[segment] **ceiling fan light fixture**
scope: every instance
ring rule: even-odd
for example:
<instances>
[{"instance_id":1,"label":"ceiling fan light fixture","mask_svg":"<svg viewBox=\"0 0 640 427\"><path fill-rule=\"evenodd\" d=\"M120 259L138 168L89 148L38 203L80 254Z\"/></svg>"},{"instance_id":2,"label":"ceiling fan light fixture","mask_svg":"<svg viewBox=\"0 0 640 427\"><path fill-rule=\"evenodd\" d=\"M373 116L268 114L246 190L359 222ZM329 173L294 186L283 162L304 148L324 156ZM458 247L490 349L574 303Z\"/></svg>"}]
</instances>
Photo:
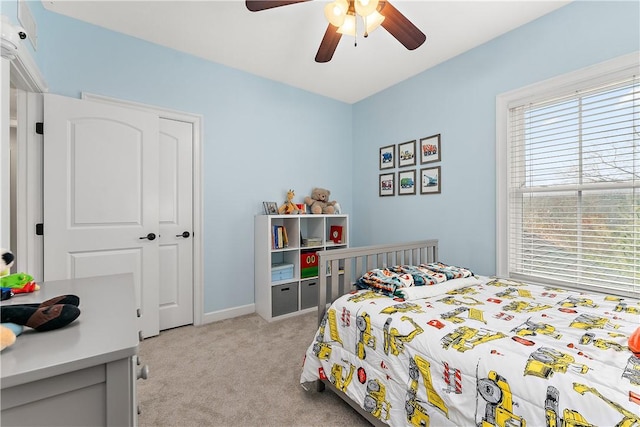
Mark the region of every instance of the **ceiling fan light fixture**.
<instances>
[{"instance_id":1,"label":"ceiling fan light fixture","mask_svg":"<svg viewBox=\"0 0 640 427\"><path fill-rule=\"evenodd\" d=\"M334 26L339 27L344 24L347 13L349 6L348 0L336 0L325 5L324 11L326 19Z\"/></svg>"},{"instance_id":2,"label":"ceiling fan light fixture","mask_svg":"<svg viewBox=\"0 0 640 427\"><path fill-rule=\"evenodd\" d=\"M369 17L372 13L377 11L379 0L355 0L355 9L356 13L364 18Z\"/></svg>"},{"instance_id":3,"label":"ceiling fan light fixture","mask_svg":"<svg viewBox=\"0 0 640 427\"><path fill-rule=\"evenodd\" d=\"M365 36L379 27L386 18L378 12L375 11L363 19L365 19L365 30L366 28Z\"/></svg>"},{"instance_id":4,"label":"ceiling fan light fixture","mask_svg":"<svg viewBox=\"0 0 640 427\"><path fill-rule=\"evenodd\" d=\"M384 16L377 12L374 12L365 18L364 17L365 27L364 36L367 37L369 33L373 31L381 25L385 18ZM338 32L344 35L356 36L356 16L350 14L346 16L343 24L338 28Z\"/></svg>"},{"instance_id":5,"label":"ceiling fan light fixture","mask_svg":"<svg viewBox=\"0 0 640 427\"><path fill-rule=\"evenodd\" d=\"M342 34L345 35L356 36L356 19L355 15L347 15L344 20L344 23L338 28L337 32Z\"/></svg>"}]
</instances>

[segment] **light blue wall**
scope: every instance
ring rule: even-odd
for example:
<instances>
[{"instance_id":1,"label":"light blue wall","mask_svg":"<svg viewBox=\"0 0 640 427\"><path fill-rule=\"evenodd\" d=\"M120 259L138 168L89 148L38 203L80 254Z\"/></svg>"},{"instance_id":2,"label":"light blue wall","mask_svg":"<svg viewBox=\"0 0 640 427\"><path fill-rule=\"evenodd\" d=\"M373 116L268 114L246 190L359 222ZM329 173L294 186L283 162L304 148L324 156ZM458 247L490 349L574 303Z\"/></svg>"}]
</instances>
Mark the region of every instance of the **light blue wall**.
<instances>
[{"instance_id":1,"label":"light blue wall","mask_svg":"<svg viewBox=\"0 0 640 427\"><path fill-rule=\"evenodd\" d=\"M283 202L289 187L296 191L296 201L301 202L315 185L332 190L332 198L339 201L345 213L352 210L351 106L346 104L204 60L47 11L39 1L30 4L39 28L39 42L35 59L52 93L78 98L83 91L202 115L204 124L203 171L204 235L195 237L204 239L204 309L206 313L254 303L253 244L253 216L262 212L262 201Z\"/></svg>"},{"instance_id":2,"label":"light blue wall","mask_svg":"<svg viewBox=\"0 0 640 427\"><path fill-rule=\"evenodd\" d=\"M448 263L466 266L481 274L495 274L496 190L495 171L496 95L640 49L640 3L636 1L618 2L580 1L569 5L356 104L353 109L354 125L354 201L352 231L354 245L377 244L437 237L440 242L440 259ZM437 134L442 134L442 161L427 166L440 165L442 169L442 195L378 197L378 156L380 147Z\"/></svg>"}]
</instances>

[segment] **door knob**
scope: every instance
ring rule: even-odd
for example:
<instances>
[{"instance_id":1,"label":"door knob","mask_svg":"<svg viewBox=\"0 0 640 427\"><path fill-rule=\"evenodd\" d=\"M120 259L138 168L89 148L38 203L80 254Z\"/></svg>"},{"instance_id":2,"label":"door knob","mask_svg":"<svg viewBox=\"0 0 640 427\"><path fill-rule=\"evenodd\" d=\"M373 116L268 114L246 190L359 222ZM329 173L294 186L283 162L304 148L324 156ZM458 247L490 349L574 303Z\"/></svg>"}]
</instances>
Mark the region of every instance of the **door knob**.
<instances>
[{"instance_id":1,"label":"door knob","mask_svg":"<svg viewBox=\"0 0 640 427\"><path fill-rule=\"evenodd\" d=\"M147 239L151 241L155 240L156 236L154 233L149 233L148 235L138 238L141 239Z\"/></svg>"},{"instance_id":2,"label":"door knob","mask_svg":"<svg viewBox=\"0 0 640 427\"><path fill-rule=\"evenodd\" d=\"M185 231L181 234L177 234L176 237L181 237L186 238L190 237L190 233L187 231Z\"/></svg>"}]
</instances>

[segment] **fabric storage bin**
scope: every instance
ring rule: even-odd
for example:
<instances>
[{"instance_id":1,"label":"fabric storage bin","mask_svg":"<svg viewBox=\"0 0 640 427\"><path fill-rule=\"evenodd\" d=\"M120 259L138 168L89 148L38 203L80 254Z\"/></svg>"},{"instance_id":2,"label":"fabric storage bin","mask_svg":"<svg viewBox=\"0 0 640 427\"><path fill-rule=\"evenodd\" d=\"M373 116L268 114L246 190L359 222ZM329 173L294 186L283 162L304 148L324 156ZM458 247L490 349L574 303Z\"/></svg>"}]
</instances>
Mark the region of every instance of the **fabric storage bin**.
<instances>
[{"instance_id":1,"label":"fabric storage bin","mask_svg":"<svg viewBox=\"0 0 640 427\"><path fill-rule=\"evenodd\" d=\"M300 282L300 308L301 310L306 308L315 307L318 305L318 293L319 281L317 278L315 279L304 280ZM329 276L327 279L326 297L326 301L329 302L331 295L330 291L331 279Z\"/></svg>"},{"instance_id":2,"label":"fabric storage bin","mask_svg":"<svg viewBox=\"0 0 640 427\"><path fill-rule=\"evenodd\" d=\"M294 264L286 263L281 263L277 264L272 264L271 269L271 280L272 282L284 280L288 280L293 279Z\"/></svg>"},{"instance_id":3,"label":"fabric storage bin","mask_svg":"<svg viewBox=\"0 0 640 427\"><path fill-rule=\"evenodd\" d=\"M318 257L316 251L309 251L307 252L301 252L300 257L301 257L300 268L300 277L305 278L316 277L318 274Z\"/></svg>"},{"instance_id":4,"label":"fabric storage bin","mask_svg":"<svg viewBox=\"0 0 640 427\"><path fill-rule=\"evenodd\" d=\"M314 279L309 280L305 280L301 281L300 286L300 301L301 309L303 309L317 306L318 300L318 289L319 285L318 280Z\"/></svg>"},{"instance_id":5,"label":"fabric storage bin","mask_svg":"<svg viewBox=\"0 0 640 427\"><path fill-rule=\"evenodd\" d=\"M271 290L272 294L272 317L294 312L298 311L298 286L297 282L293 282L275 286L272 286Z\"/></svg>"}]
</instances>

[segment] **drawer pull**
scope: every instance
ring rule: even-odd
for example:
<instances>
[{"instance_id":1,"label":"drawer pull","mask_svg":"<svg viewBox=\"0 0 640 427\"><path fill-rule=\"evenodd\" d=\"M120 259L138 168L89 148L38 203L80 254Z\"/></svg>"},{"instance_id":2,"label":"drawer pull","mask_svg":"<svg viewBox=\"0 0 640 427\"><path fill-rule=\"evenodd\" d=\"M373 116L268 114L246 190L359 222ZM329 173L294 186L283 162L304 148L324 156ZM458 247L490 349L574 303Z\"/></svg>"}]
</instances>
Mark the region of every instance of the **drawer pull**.
<instances>
[{"instance_id":1,"label":"drawer pull","mask_svg":"<svg viewBox=\"0 0 640 427\"><path fill-rule=\"evenodd\" d=\"M287 287L288 288L281 288L281 291L288 291L291 289Z\"/></svg>"},{"instance_id":2,"label":"drawer pull","mask_svg":"<svg viewBox=\"0 0 640 427\"><path fill-rule=\"evenodd\" d=\"M141 369L138 370L137 375L137 379L142 379L146 380L148 378L149 370L148 365L144 365Z\"/></svg>"},{"instance_id":3,"label":"drawer pull","mask_svg":"<svg viewBox=\"0 0 640 427\"><path fill-rule=\"evenodd\" d=\"M141 343L144 339L144 335L143 337L142 331L139 331L139 340Z\"/></svg>"}]
</instances>

